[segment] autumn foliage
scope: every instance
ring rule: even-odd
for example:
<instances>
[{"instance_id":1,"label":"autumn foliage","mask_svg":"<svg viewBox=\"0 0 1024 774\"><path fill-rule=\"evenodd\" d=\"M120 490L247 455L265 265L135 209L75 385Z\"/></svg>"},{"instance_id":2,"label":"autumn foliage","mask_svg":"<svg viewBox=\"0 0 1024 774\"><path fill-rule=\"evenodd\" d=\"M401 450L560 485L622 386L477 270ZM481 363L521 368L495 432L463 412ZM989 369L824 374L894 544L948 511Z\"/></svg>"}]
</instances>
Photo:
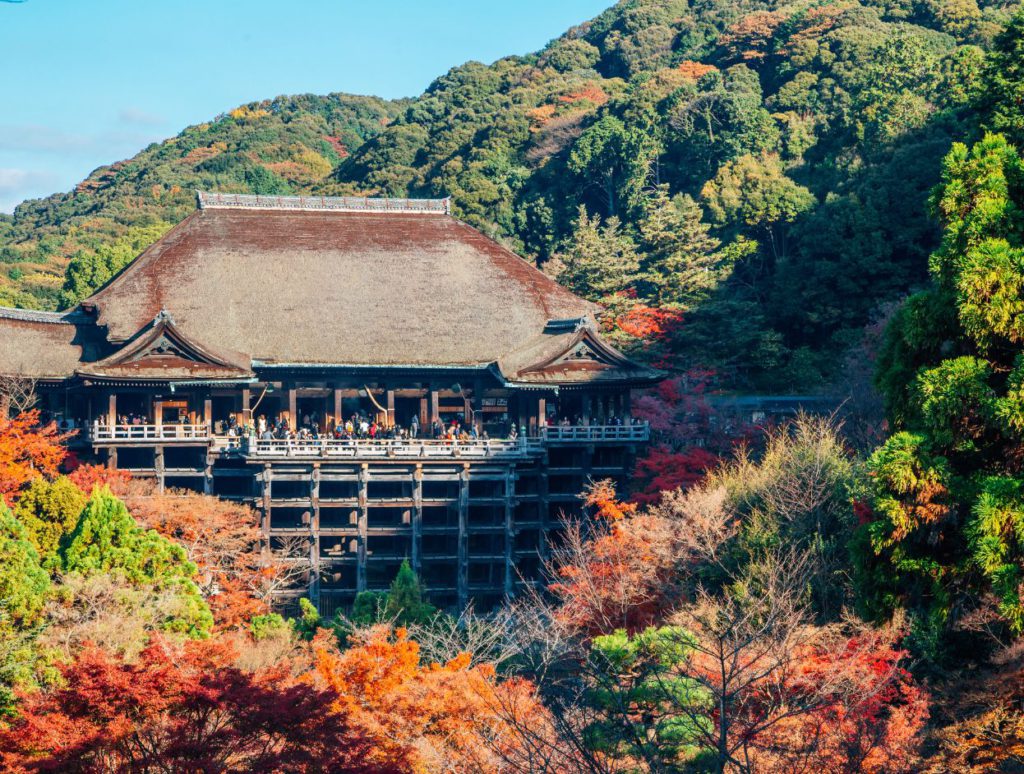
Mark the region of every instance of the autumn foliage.
<instances>
[{"instance_id":1,"label":"autumn foliage","mask_svg":"<svg viewBox=\"0 0 1024 774\"><path fill-rule=\"evenodd\" d=\"M7 771L63 772L68 771L192 771L381 772L397 770L369 764L370 740L340 717L324 710L336 698L330 693L292 679L285 669L273 668L247 674L233 665L231 650L218 642L189 641L178 647L156 636L135 663L123 663L94 647L87 647L74 662L61 668L65 686L50 692L24 695L20 718L0 733L0 757Z\"/></svg>"},{"instance_id":2,"label":"autumn foliage","mask_svg":"<svg viewBox=\"0 0 1024 774\"><path fill-rule=\"evenodd\" d=\"M410 639L406 630L379 626L363 632L359 643L341 652L325 631L316 641L316 666L313 683L331 688L336 697L331 708L345 723L373 742L366 762L411 772L499 770L499 761L515 757L516 734L507 721L506 707L519 706L519 717L543 718L544 714L529 683L514 678L500 683L490 665L471 666L470 654L461 654L445 664L420 664L419 645Z\"/></svg>"},{"instance_id":3,"label":"autumn foliage","mask_svg":"<svg viewBox=\"0 0 1024 774\"><path fill-rule=\"evenodd\" d=\"M33 479L44 476L55 476L67 453L63 443L67 436L59 433L55 424L41 425L39 411L31 410L10 419L0 413L0 499L10 505L23 486Z\"/></svg>"}]
</instances>

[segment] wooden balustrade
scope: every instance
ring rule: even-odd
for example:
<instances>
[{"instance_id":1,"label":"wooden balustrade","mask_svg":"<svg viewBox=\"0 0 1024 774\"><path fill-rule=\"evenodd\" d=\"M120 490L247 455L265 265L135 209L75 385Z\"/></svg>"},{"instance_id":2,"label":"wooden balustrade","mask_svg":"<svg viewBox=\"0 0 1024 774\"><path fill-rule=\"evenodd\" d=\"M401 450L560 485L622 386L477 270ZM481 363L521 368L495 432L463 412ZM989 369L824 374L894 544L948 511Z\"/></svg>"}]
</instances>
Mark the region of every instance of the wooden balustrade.
<instances>
[{"instance_id":1,"label":"wooden balustrade","mask_svg":"<svg viewBox=\"0 0 1024 774\"><path fill-rule=\"evenodd\" d=\"M140 424L119 424L114 426L94 424L88 430L87 438L94 443L113 442L122 443L164 441L202 441L211 439L210 427L205 424L166 424L162 425Z\"/></svg>"}]
</instances>

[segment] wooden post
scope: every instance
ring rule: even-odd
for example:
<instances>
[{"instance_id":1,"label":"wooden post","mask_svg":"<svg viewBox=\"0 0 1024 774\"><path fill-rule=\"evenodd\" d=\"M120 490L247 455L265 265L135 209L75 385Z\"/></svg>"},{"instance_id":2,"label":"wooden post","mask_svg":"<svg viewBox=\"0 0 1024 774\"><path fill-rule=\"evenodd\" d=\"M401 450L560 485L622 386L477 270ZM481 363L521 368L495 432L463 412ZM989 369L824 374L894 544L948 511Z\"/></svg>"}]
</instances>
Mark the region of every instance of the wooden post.
<instances>
[{"instance_id":1,"label":"wooden post","mask_svg":"<svg viewBox=\"0 0 1024 774\"><path fill-rule=\"evenodd\" d=\"M251 400L251 392L249 388L243 388L241 392L241 411L237 417L237 421L240 426L243 426L251 423L252 418L250 414Z\"/></svg>"},{"instance_id":2,"label":"wooden post","mask_svg":"<svg viewBox=\"0 0 1024 774\"><path fill-rule=\"evenodd\" d=\"M319 609L320 595L320 539L320 476L321 472L319 463L314 463L311 475L311 495L312 511L310 527L310 561L311 567L309 591L311 600Z\"/></svg>"},{"instance_id":3,"label":"wooden post","mask_svg":"<svg viewBox=\"0 0 1024 774\"><path fill-rule=\"evenodd\" d=\"M468 585L468 519L470 463L464 463L460 476L460 484L458 506L458 545L457 584L458 606L460 610L464 609L468 603L469 590Z\"/></svg>"},{"instance_id":4,"label":"wooden post","mask_svg":"<svg viewBox=\"0 0 1024 774\"><path fill-rule=\"evenodd\" d=\"M425 436L426 432L430 425L429 418L429 403L427 395L423 395L420 399L419 416L419 421L421 428L421 433Z\"/></svg>"},{"instance_id":5,"label":"wooden post","mask_svg":"<svg viewBox=\"0 0 1024 774\"><path fill-rule=\"evenodd\" d=\"M339 388L334 388L333 393L333 419L335 427L344 425L344 418L342 415L342 407L343 403L342 392Z\"/></svg>"},{"instance_id":6,"label":"wooden post","mask_svg":"<svg viewBox=\"0 0 1024 774\"><path fill-rule=\"evenodd\" d=\"M163 405L164 401L162 399L158 400L155 400L153 404L153 415L154 423L157 429L158 436L161 435L160 430L163 424Z\"/></svg>"},{"instance_id":7,"label":"wooden post","mask_svg":"<svg viewBox=\"0 0 1024 774\"><path fill-rule=\"evenodd\" d=\"M411 558L414 571L418 574L422 571L422 493L423 468L422 463L417 463L413 476L413 498L414 504L412 518L412 537Z\"/></svg>"},{"instance_id":8,"label":"wooden post","mask_svg":"<svg viewBox=\"0 0 1024 774\"><path fill-rule=\"evenodd\" d=\"M547 423L547 402L544 396L538 398L538 427L542 429Z\"/></svg>"},{"instance_id":9,"label":"wooden post","mask_svg":"<svg viewBox=\"0 0 1024 774\"><path fill-rule=\"evenodd\" d=\"M482 381L478 380L474 382L472 401L473 419L473 423L479 433L483 432L483 386Z\"/></svg>"},{"instance_id":10,"label":"wooden post","mask_svg":"<svg viewBox=\"0 0 1024 774\"><path fill-rule=\"evenodd\" d=\"M430 423L431 425L440 418L439 403L439 396L436 389L431 389L430 394Z\"/></svg>"},{"instance_id":11,"label":"wooden post","mask_svg":"<svg viewBox=\"0 0 1024 774\"><path fill-rule=\"evenodd\" d=\"M393 389L386 389L386 402L387 416L385 420L385 426L389 427L396 424L395 409L395 394Z\"/></svg>"},{"instance_id":12,"label":"wooden post","mask_svg":"<svg viewBox=\"0 0 1024 774\"><path fill-rule=\"evenodd\" d=\"M591 395L584 395L582 402L583 418L585 424L590 424L591 413L592 409L591 402Z\"/></svg>"},{"instance_id":13,"label":"wooden post","mask_svg":"<svg viewBox=\"0 0 1024 774\"><path fill-rule=\"evenodd\" d=\"M297 389L293 386L288 387L288 410L289 414L288 421L292 430L296 430L298 428L297 405Z\"/></svg>"},{"instance_id":14,"label":"wooden post","mask_svg":"<svg viewBox=\"0 0 1024 774\"><path fill-rule=\"evenodd\" d=\"M514 510L515 502L514 498L515 480L514 465L509 465L506 470L504 486L505 506L505 527L504 531L505 537L504 553L505 563L504 587L506 596L510 597L514 595L516 578L514 562L514 539L516 534L514 516Z\"/></svg>"},{"instance_id":15,"label":"wooden post","mask_svg":"<svg viewBox=\"0 0 1024 774\"><path fill-rule=\"evenodd\" d=\"M367 587L367 542L368 520L367 496L369 473L367 464L363 463L359 472L358 492L359 506L357 527L358 531L357 582L357 592L365 591Z\"/></svg>"},{"instance_id":16,"label":"wooden post","mask_svg":"<svg viewBox=\"0 0 1024 774\"><path fill-rule=\"evenodd\" d=\"M204 400L204 422L209 432L212 432L212 398L208 396Z\"/></svg>"},{"instance_id":17,"label":"wooden post","mask_svg":"<svg viewBox=\"0 0 1024 774\"><path fill-rule=\"evenodd\" d=\"M117 398L116 393L110 392L108 399L108 425L113 429L117 423Z\"/></svg>"}]
</instances>

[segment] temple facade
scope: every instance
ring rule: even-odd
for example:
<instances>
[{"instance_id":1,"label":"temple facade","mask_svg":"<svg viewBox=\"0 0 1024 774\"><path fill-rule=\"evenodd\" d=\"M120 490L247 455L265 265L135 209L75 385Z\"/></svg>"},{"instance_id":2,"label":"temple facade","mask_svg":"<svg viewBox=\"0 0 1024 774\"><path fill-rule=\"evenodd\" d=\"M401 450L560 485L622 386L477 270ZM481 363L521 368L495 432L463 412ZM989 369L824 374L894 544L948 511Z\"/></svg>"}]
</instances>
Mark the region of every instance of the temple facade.
<instances>
[{"instance_id":1,"label":"temple facade","mask_svg":"<svg viewBox=\"0 0 1024 774\"><path fill-rule=\"evenodd\" d=\"M0 375L33 381L45 412L76 432L79 453L170 487L187 488L252 503L259 512L268 549L281 553L303 570L293 594L307 594L328 614L350 603L359 590L387 588L404 558L410 560L437 606L492 605L535 577L558 537L564 514L579 509L579 495L590 478L615 478L624 488L637 451L649 438L649 428L631 419L631 393L658 382L660 373L631 361L600 338L594 305L575 296L507 249L451 216L447 201L198 194L198 209L88 299L63 314L0 309Z\"/></svg>"}]
</instances>

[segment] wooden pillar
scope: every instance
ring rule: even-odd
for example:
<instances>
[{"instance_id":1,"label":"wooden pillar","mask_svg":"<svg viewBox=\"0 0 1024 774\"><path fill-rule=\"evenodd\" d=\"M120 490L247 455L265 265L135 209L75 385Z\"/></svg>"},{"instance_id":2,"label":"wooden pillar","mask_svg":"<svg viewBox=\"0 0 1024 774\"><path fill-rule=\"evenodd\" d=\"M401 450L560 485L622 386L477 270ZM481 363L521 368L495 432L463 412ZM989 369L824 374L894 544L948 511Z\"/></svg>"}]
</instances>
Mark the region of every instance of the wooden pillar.
<instances>
[{"instance_id":1,"label":"wooden pillar","mask_svg":"<svg viewBox=\"0 0 1024 774\"><path fill-rule=\"evenodd\" d=\"M582 402L583 418L586 424L590 423L592 412L592 400L590 395L588 394L583 396Z\"/></svg>"},{"instance_id":2,"label":"wooden pillar","mask_svg":"<svg viewBox=\"0 0 1024 774\"><path fill-rule=\"evenodd\" d=\"M431 425L440 418L439 403L439 396L436 389L430 389L430 423Z\"/></svg>"},{"instance_id":3,"label":"wooden pillar","mask_svg":"<svg viewBox=\"0 0 1024 774\"><path fill-rule=\"evenodd\" d=\"M112 428L116 426L117 422L117 398L116 393L111 392L108 397L108 410L107 414L108 418L108 425Z\"/></svg>"},{"instance_id":4,"label":"wooden pillar","mask_svg":"<svg viewBox=\"0 0 1024 774\"><path fill-rule=\"evenodd\" d=\"M334 388L333 393L333 420L335 428L344 424L344 418L342 415L343 398L341 389Z\"/></svg>"},{"instance_id":5,"label":"wooden pillar","mask_svg":"<svg viewBox=\"0 0 1024 774\"><path fill-rule=\"evenodd\" d=\"M473 423L479 433L483 432L483 421L484 417L483 412L483 383L479 380L474 382L472 401L473 417Z\"/></svg>"},{"instance_id":6,"label":"wooden pillar","mask_svg":"<svg viewBox=\"0 0 1024 774\"><path fill-rule=\"evenodd\" d=\"M423 470L422 464L418 462L413 474L413 498L414 504L412 516L412 536L411 559L414 571L419 575L422 570L422 492Z\"/></svg>"},{"instance_id":7,"label":"wooden pillar","mask_svg":"<svg viewBox=\"0 0 1024 774\"><path fill-rule=\"evenodd\" d=\"M358 534L357 579L357 592L365 591L367 587L367 537L368 525L367 494L369 474L368 466L365 462L360 468L358 484L358 491L359 505L357 526Z\"/></svg>"},{"instance_id":8,"label":"wooden pillar","mask_svg":"<svg viewBox=\"0 0 1024 774\"><path fill-rule=\"evenodd\" d=\"M419 421L421 428L421 435L425 435L425 430L430 427L429 414L429 403L427 395L423 395L420 399L419 416Z\"/></svg>"},{"instance_id":9,"label":"wooden pillar","mask_svg":"<svg viewBox=\"0 0 1024 774\"><path fill-rule=\"evenodd\" d=\"M515 466L510 464L506 470L504 485L505 507L505 527L504 531L505 539L504 549L505 563L504 588L506 597L514 596L516 576L514 560L514 541L516 532L514 520L515 500L514 494L515 486Z\"/></svg>"},{"instance_id":10,"label":"wooden pillar","mask_svg":"<svg viewBox=\"0 0 1024 774\"><path fill-rule=\"evenodd\" d=\"M204 399L203 418L204 416L203 422L207 429L212 432L212 399L208 394Z\"/></svg>"},{"instance_id":11,"label":"wooden pillar","mask_svg":"<svg viewBox=\"0 0 1024 774\"><path fill-rule=\"evenodd\" d=\"M241 392L241 410L237 417L237 421L240 426L251 424L252 420L250 409L251 405L251 390L248 388L243 388Z\"/></svg>"},{"instance_id":12,"label":"wooden pillar","mask_svg":"<svg viewBox=\"0 0 1024 774\"><path fill-rule=\"evenodd\" d=\"M153 417L154 423L158 430L158 435L160 435L160 429L163 424L163 399L153 401Z\"/></svg>"},{"instance_id":13,"label":"wooden pillar","mask_svg":"<svg viewBox=\"0 0 1024 774\"><path fill-rule=\"evenodd\" d=\"M292 430L296 430L298 426L297 407L297 390L293 385L288 388L288 421Z\"/></svg>"},{"instance_id":14,"label":"wooden pillar","mask_svg":"<svg viewBox=\"0 0 1024 774\"><path fill-rule=\"evenodd\" d=\"M165 469L164 446L156 446L154 450L154 465L158 488L158 492L162 494L165 489Z\"/></svg>"},{"instance_id":15,"label":"wooden pillar","mask_svg":"<svg viewBox=\"0 0 1024 774\"><path fill-rule=\"evenodd\" d=\"M464 609L468 603L469 596L468 579L468 517L470 464L465 462L459 476L460 484L458 506L458 549L457 572L457 586L458 606L460 611Z\"/></svg>"},{"instance_id":16,"label":"wooden pillar","mask_svg":"<svg viewBox=\"0 0 1024 774\"><path fill-rule=\"evenodd\" d=\"M311 475L311 500L312 510L310 526L310 574L309 595L311 600L319 609L320 591L320 509L319 501L320 481L320 463L314 463Z\"/></svg>"},{"instance_id":17,"label":"wooden pillar","mask_svg":"<svg viewBox=\"0 0 1024 774\"><path fill-rule=\"evenodd\" d=\"M385 426L389 427L396 424L395 407L395 394L393 389L386 389L386 402L387 416L385 420Z\"/></svg>"},{"instance_id":18,"label":"wooden pillar","mask_svg":"<svg viewBox=\"0 0 1024 774\"><path fill-rule=\"evenodd\" d=\"M271 519L272 483L272 465L265 462L262 479L262 502L263 506L262 521L261 527L263 532L264 539L269 543Z\"/></svg>"},{"instance_id":19,"label":"wooden pillar","mask_svg":"<svg viewBox=\"0 0 1024 774\"><path fill-rule=\"evenodd\" d=\"M547 422L546 420L547 416L547 404L546 397L542 396L538 398L537 408L538 416L538 428L542 428L546 426Z\"/></svg>"}]
</instances>

